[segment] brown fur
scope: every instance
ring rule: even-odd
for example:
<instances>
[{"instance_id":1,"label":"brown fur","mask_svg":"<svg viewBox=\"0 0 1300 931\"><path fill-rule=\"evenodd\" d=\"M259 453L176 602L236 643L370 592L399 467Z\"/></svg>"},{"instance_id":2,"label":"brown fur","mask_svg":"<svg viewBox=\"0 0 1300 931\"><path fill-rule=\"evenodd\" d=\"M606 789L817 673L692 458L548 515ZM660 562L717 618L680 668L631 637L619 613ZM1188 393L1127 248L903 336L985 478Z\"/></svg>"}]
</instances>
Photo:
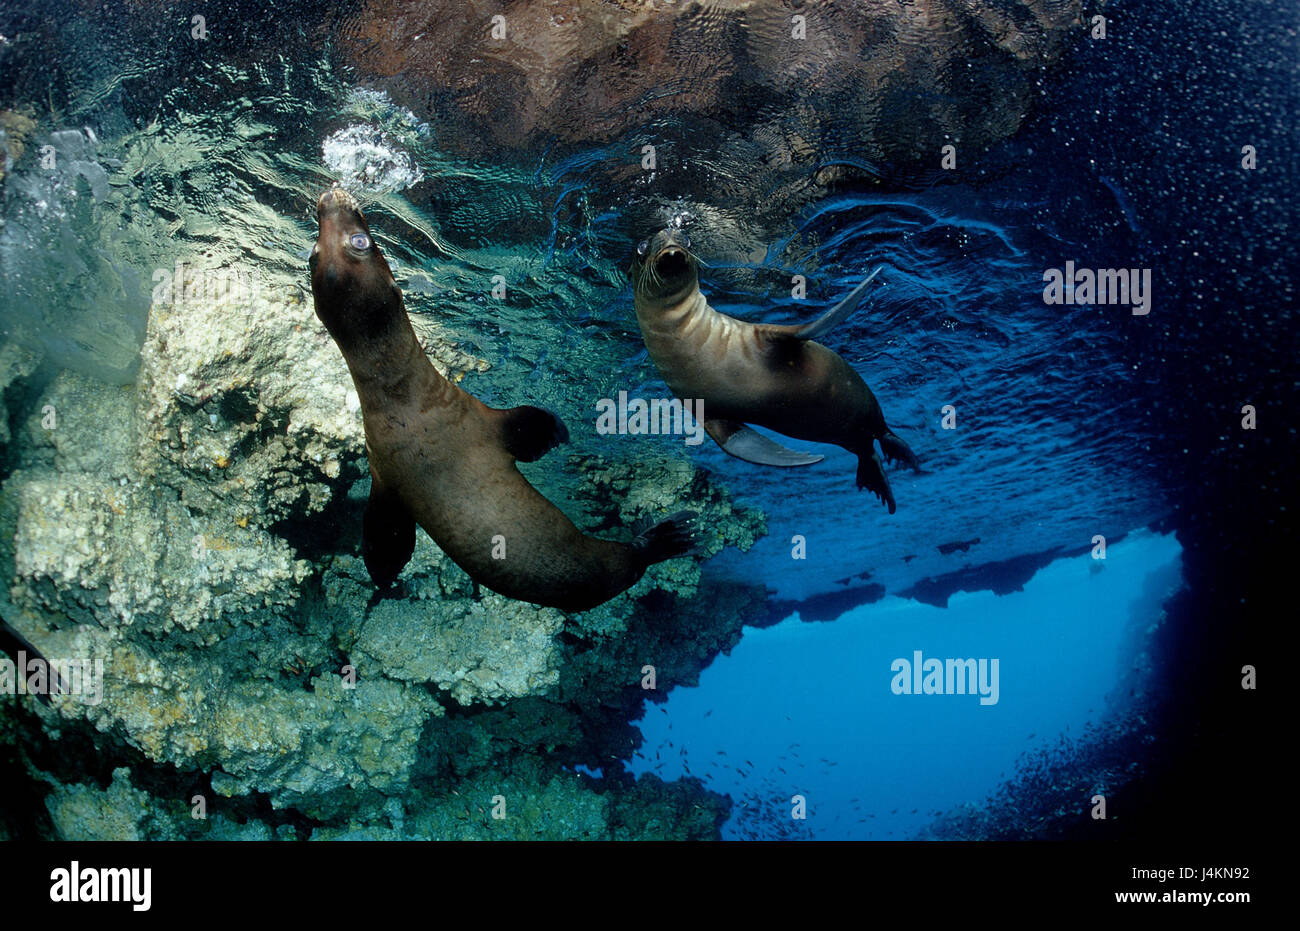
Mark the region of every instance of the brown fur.
<instances>
[{"instance_id":1,"label":"brown fur","mask_svg":"<svg viewBox=\"0 0 1300 931\"><path fill-rule=\"evenodd\" d=\"M401 294L377 245L358 252L350 241L359 231L369 237L369 227L353 200L342 192L326 191L318 205L320 235L311 262L316 312L343 352L361 402L369 460L377 495L392 503L390 515L406 510L450 558L476 581L505 596L568 610L582 610L602 603L638 581L650 561L643 548L587 536L524 479L503 441L503 427L512 412L493 410L440 375L424 355L403 306ZM493 537L505 538L506 558L493 558Z\"/></svg>"},{"instance_id":2,"label":"brown fur","mask_svg":"<svg viewBox=\"0 0 1300 931\"><path fill-rule=\"evenodd\" d=\"M652 237L632 272L636 313L647 349L669 388L678 398L703 399L705 421L721 420L762 426L792 437L838 445L860 457L858 487L869 487L894 512L894 501L873 444L878 439L889 456L902 458L919 471L919 466L909 448L890 431L877 400L860 375L836 353L814 341L797 337L798 327L748 323L715 311L700 292L696 263L678 232L666 230Z\"/></svg>"}]
</instances>

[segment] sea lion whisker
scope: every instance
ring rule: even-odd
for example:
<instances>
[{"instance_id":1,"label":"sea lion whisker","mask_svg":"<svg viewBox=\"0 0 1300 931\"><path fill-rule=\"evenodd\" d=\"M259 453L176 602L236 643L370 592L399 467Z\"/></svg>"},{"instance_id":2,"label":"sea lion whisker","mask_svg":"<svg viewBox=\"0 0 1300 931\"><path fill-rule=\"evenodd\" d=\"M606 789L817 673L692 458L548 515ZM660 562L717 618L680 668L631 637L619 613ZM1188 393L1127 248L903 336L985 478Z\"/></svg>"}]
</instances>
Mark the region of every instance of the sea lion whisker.
<instances>
[{"instance_id":1,"label":"sea lion whisker","mask_svg":"<svg viewBox=\"0 0 1300 931\"><path fill-rule=\"evenodd\" d=\"M650 285L657 288L663 284L662 279L657 272L653 263L649 263L646 267L646 277Z\"/></svg>"}]
</instances>

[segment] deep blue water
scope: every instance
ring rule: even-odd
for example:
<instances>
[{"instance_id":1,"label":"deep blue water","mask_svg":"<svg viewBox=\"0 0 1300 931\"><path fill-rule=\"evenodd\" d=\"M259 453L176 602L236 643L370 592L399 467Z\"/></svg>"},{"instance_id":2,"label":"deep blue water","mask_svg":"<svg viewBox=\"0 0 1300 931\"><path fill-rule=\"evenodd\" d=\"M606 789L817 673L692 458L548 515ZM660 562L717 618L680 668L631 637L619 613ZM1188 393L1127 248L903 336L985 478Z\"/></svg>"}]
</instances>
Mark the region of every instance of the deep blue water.
<instances>
[{"instance_id":1,"label":"deep blue water","mask_svg":"<svg viewBox=\"0 0 1300 931\"><path fill-rule=\"evenodd\" d=\"M998 791L1033 752L1069 756L1073 742L1116 727L1154 697L1132 693L1134 674L1146 690L1159 688L1142 656L1166 599L1183 584L1178 544L1170 537L1141 534L1109 548L1105 562L1085 556L1055 562L1035 575L1022 592L999 597L989 592L955 595L945 610L895 597L851 610L829 623L807 623L796 614L769 628L747 630L741 645L703 672L698 686L674 689L663 704L650 706L639 726L646 739L631 768L671 778L692 774L738 801L723 835L729 838L907 839L915 836L940 814L968 802L996 813L1006 804ZM895 660L912 660L919 649L925 658L998 658L997 690L979 694L894 694ZM1125 775L1102 769L1085 775L1093 791L1106 792ZM792 798L806 799L806 820L791 820ZM1084 818L1090 796L1077 795L1074 814Z\"/></svg>"}]
</instances>

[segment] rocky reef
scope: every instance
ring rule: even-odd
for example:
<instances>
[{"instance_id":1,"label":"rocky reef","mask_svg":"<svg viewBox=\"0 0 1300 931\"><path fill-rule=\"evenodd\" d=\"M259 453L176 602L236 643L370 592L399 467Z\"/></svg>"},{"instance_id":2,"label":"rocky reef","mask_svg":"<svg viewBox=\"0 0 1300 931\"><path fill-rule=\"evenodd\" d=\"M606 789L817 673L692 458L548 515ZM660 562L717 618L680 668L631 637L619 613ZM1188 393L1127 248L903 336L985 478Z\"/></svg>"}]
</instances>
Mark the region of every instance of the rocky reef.
<instances>
[{"instance_id":1,"label":"rocky reef","mask_svg":"<svg viewBox=\"0 0 1300 931\"><path fill-rule=\"evenodd\" d=\"M738 642L742 620L765 596L757 586L701 585L701 560L730 545L746 548L765 531L762 514L741 508L684 459L620 462L553 452L550 468L579 475L575 493L561 503L578 524L612 537L671 506L701 513L700 556L657 565L629 592L592 611L571 616L481 591L423 533L396 597L377 601L359 554L360 515L368 488L359 407L343 362L298 286L288 285L262 294L181 299L152 306L136 383L121 387L41 364L40 355L11 343L0 347L0 391L6 404L0 525L0 569L6 581L5 617L48 656L103 661L102 696L57 695L49 708L27 697L0 698L0 777L25 783L42 807L30 822L0 821L0 834L77 838L703 838L716 836L729 802L693 784L629 778L620 764L640 738L630 723L644 703L672 685L692 682L710 657ZM490 368L426 322L416 321L430 358L449 378L474 380ZM551 494L544 471L532 477Z\"/></svg>"}]
</instances>

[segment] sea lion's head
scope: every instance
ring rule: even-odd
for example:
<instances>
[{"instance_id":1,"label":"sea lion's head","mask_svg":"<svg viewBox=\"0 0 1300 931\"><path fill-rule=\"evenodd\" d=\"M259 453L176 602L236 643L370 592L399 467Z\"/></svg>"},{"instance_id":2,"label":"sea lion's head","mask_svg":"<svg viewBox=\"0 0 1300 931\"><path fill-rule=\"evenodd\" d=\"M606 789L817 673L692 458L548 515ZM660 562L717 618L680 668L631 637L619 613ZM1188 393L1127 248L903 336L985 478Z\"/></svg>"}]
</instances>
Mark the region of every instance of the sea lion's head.
<instances>
[{"instance_id":1,"label":"sea lion's head","mask_svg":"<svg viewBox=\"0 0 1300 931\"><path fill-rule=\"evenodd\" d=\"M394 280L389 267L372 236L368 224L355 199L343 189L335 187L325 191L317 202L319 232L317 242L308 260L316 312L335 340L348 341L382 333L401 314L402 304L401 292Z\"/></svg>"},{"instance_id":2,"label":"sea lion's head","mask_svg":"<svg viewBox=\"0 0 1300 931\"><path fill-rule=\"evenodd\" d=\"M675 303L698 287L698 261L690 251L690 237L681 229L667 228L637 246L637 257L630 271L636 296L670 304Z\"/></svg>"}]
</instances>

